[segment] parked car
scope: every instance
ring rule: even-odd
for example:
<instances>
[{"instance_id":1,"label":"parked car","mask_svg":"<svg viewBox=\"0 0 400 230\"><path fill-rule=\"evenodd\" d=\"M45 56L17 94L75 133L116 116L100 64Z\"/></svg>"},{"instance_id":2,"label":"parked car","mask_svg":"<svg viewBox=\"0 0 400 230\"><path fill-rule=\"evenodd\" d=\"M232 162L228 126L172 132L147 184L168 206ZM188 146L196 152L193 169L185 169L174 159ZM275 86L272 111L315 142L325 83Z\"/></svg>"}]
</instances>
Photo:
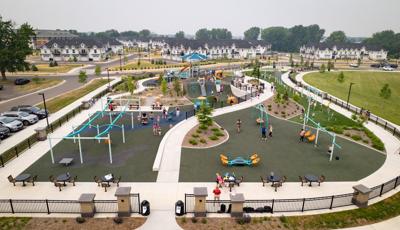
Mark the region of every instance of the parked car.
<instances>
[{"instance_id":1,"label":"parked car","mask_svg":"<svg viewBox=\"0 0 400 230\"><path fill-rule=\"evenodd\" d=\"M15 78L14 84L17 85L24 85L29 83L30 81L29 79L23 78L17 78L16 80Z\"/></svg>"},{"instance_id":2,"label":"parked car","mask_svg":"<svg viewBox=\"0 0 400 230\"><path fill-rule=\"evenodd\" d=\"M1 125L0 126L0 139L4 139L9 136L10 132L10 129Z\"/></svg>"},{"instance_id":3,"label":"parked car","mask_svg":"<svg viewBox=\"0 0 400 230\"><path fill-rule=\"evenodd\" d=\"M385 71L392 71L395 69L390 66L384 66L382 69Z\"/></svg>"},{"instance_id":4,"label":"parked car","mask_svg":"<svg viewBox=\"0 0 400 230\"><path fill-rule=\"evenodd\" d=\"M20 130L23 129L23 125L20 121L13 117L4 117L0 116L0 124L7 128L12 132L15 132Z\"/></svg>"},{"instance_id":5,"label":"parked car","mask_svg":"<svg viewBox=\"0 0 400 230\"><path fill-rule=\"evenodd\" d=\"M0 85L0 90L3 90L4 88L4 86L2 85Z\"/></svg>"},{"instance_id":6,"label":"parked car","mask_svg":"<svg viewBox=\"0 0 400 230\"><path fill-rule=\"evenodd\" d=\"M359 65L355 63L351 63L349 66L353 68L358 68L359 66Z\"/></svg>"},{"instance_id":7,"label":"parked car","mask_svg":"<svg viewBox=\"0 0 400 230\"><path fill-rule=\"evenodd\" d=\"M7 117L11 117L15 118L23 123L24 126L30 125L35 123L39 120L38 117L38 116L24 112L12 111L8 111L10 112L5 112L0 115Z\"/></svg>"},{"instance_id":8,"label":"parked car","mask_svg":"<svg viewBox=\"0 0 400 230\"><path fill-rule=\"evenodd\" d=\"M46 111L44 109L40 109L39 107L27 105L20 105L11 108L11 111L18 111L25 112L27 113L36 115L40 119L46 118ZM47 114L48 116L48 112L47 110Z\"/></svg>"}]
</instances>

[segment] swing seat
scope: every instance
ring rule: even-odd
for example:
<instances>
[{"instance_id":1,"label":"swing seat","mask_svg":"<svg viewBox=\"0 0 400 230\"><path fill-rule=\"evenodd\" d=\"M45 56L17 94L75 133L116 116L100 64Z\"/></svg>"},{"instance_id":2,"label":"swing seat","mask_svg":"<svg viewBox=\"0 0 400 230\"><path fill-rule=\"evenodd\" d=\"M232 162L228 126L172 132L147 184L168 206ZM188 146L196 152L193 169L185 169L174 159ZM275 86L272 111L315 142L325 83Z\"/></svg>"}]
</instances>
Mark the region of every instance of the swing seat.
<instances>
[{"instance_id":1,"label":"swing seat","mask_svg":"<svg viewBox=\"0 0 400 230\"><path fill-rule=\"evenodd\" d=\"M250 160L252 160L252 161L257 158L259 158L258 154L256 153L254 153L254 154L250 156Z\"/></svg>"},{"instance_id":2,"label":"swing seat","mask_svg":"<svg viewBox=\"0 0 400 230\"><path fill-rule=\"evenodd\" d=\"M111 140L109 139L105 139L104 143L107 144L111 144Z\"/></svg>"},{"instance_id":3,"label":"swing seat","mask_svg":"<svg viewBox=\"0 0 400 230\"><path fill-rule=\"evenodd\" d=\"M316 136L317 135L313 134L307 138L309 142L313 142L316 138Z\"/></svg>"},{"instance_id":4,"label":"swing seat","mask_svg":"<svg viewBox=\"0 0 400 230\"><path fill-rule=\"evenodd\" d=\"M311 136L312 134L310 130L307 130L304 136L307 137Z\"/></svg>"}]
</instances>

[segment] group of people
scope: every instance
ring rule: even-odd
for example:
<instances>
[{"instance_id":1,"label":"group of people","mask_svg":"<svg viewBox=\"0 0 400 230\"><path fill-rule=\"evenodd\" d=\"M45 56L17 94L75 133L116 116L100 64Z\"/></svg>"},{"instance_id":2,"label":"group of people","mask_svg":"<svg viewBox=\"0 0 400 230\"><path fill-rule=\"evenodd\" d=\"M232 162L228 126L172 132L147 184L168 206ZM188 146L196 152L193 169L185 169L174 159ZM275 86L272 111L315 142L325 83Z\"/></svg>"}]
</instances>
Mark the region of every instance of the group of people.
<instances>
[{"instance_id":1,"label":"group of people","mask_svg":"<svg viewBox=\"0 0 400 230\"><path fill-rule=\"evenodd\" d=\"M236 177L234 173L226 173L224 174L226 175L222 176L218 173L216 173L216 182L217 184L214 190L213 191L214 196L214 200L220 200L220 196L222 192L220 188L227 187L229 187L229 181L235 181Z\"/></svg>"},{"instance_id":2,"label":"group of people","mask_svg":"<svg viewBox=\"0 0 400 230\"><path fill-rule=\"evenodd\" d=\"M153 122L153 127L152 125L153 131L153 135L156 136L161 136L162 134L162 130L160 124L157 122Z\"/></svg>"},{"instance_id":3,"label":"group of people","mask_svg":"<svg viewBox=\"0 0 400 230\"><path fill-rule=\"evenodd\" d=\"M264 123L261 128L261 131L262 141L267 141L267 129ZM269 124L268 127L268 135L271 139L272 138L273 128L271 124Z\"/></svg>"}]
</instances>

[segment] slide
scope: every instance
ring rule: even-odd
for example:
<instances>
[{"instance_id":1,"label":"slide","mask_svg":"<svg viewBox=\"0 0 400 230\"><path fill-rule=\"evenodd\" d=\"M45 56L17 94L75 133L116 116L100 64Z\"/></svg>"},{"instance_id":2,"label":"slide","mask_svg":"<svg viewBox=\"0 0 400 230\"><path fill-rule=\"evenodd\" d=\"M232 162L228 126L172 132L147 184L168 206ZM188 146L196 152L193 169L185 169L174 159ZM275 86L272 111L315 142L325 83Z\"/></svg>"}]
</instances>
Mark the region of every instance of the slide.
<instances>
[{"instance_id":1,"label":"slide","mask_svg":"<svg viewBox=\"0 0 400 230\"><path fill-rule=\"evenodd\" d=\"M205 86L205 78L199 78L198 81L200 85L201 92L201 96L202 96L206 97L207 95L206 89Z\"/></svg>"}]
</instances>

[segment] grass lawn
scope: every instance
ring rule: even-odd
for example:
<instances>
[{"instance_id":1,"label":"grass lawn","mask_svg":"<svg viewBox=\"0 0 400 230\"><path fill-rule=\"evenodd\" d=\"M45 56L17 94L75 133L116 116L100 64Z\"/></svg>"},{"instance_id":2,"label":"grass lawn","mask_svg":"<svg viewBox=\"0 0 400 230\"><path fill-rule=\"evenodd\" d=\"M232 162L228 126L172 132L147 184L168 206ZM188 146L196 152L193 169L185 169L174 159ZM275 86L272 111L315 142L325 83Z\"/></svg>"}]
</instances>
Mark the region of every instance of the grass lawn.
<instances>
[{"instance_id":1,"label":"grass lawn","mask_svg":"<svg viewBox=\"0 0 400 230\"><path fill-rule=\"evenodd\" d=\"M255 120L257 115L254 109L246 109L215 117L216 122L227 130L230 136L228 141L214 148L202 149L194 149L182 148L180 175L180 182L206 182L214 181L216 173L234 172L239 176L244 176L246 182L259 182L259 177L272 171L277 174L287 176L289 181L298 181L298 176L311 173L317 175L325 175L328 181L356 181L369 175L381 167L385 159L385 155L366 147L345 139L337 137L337 143L342 146L342 149L335 148L334 157L339 155L340 159L329 162L329 157L327 153L328 146L331 142L331 137L320 132L319 145L316 149L312 143L299 143L298 134L301 128L300 124L279 119L270 116L270 122L274 128L274 136L262 143L260 129ZM255 167L242 166L226 167L221 164L219 157L221 153L233 158L238 156L247 157L255 152L262 158L260 164ZM242 122L242 132L237 135L235 121L240 118Z\"/></svg>"},{"instance_id":2,"label":"grass lawn","mask_svg":"<svg viewBox=\"0 0 400 230\"><path fill-rule=\"evenodd\" d=\"M350 103L362 108L370 110L373 113L397 124L400 124L400 116L397 115L400 110L400 102L398 99L400 96L400 73L384 72L372 72L348 71L344 73L344 82L340 83L337 79L339 72L311 73L304 76L304 80L308 83L341 99L346 101L347 99L350 81L356 83L352 87L350 99ZM391 98L385 99L379 96L380 90L387 82L391 90Z\"/></svg>"},{"instance_id":3,"label":"grass lawn","mask_svg":"<svg viewBox=\"0 0 400 230\"><path fill-rule=\"evenodd\" d=\"M50 68L48 64L39 64L35 66L38 68L38 72L53 73L57 72L60 73L65 73L69 71L74 68L76 68L82 66L81 64L60 64L57 66L51 67Z\"/></svg>"},{"instance_id":4,"label":"grass lawn","mask_svg":"<svg viewBox=\"0 0 400 230\"><path fill-rule=\"evenodd\" d=\"M57 79L43 78L37 78L37 80L31 80L31 82L25 85L22 85L16 86L16 89L20 92L29 93L27 92L32 92L38 90L47 88L59 84L62 80Z\"/></svg>"},{"instance_id":5,"label":"grass lawn","mask_svg":"<svg viewBox=\"0 0 400 230\"><path fill-rule=\"evenodd\" d=\"M82 87L64 94L58 96L46 102L47 109L48 109L50 113L54 113L77 100L78 99L82 97L96 89L102 86L108 82L107 79L95 79L86 85ZM43 107L42 103L38 106Z\"/></svg>"}]
</instances>

